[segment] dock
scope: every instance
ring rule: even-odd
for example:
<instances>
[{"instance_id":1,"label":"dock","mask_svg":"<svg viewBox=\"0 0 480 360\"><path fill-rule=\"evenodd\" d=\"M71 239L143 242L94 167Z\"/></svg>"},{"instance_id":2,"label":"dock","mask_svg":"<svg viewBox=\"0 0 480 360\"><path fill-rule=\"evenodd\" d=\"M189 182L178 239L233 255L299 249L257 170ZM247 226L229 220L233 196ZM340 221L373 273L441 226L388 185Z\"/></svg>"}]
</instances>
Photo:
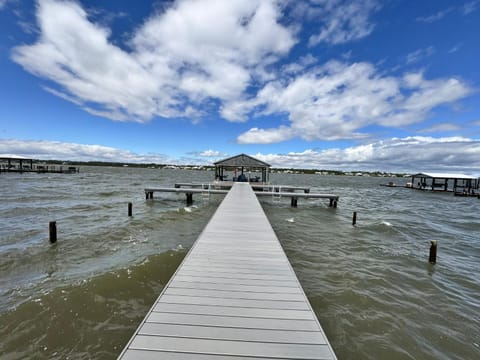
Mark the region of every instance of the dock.
<instances>
[{"instance_id":1,"label":"dock","mask_svg":"<svg viewBox=\"0 0 480 360\"><path fill-rule=\"evenodd\" d=\"M334 352L250 184L246 183L235 183L209 222L120 355L118 359L213 359L224 360L255 359L337 359Z\"/></svg>"},{"instance_id":2,"label":"dock","mask_svg":"<svg viewBox=\"0 0 480 360\"><path fill-rule=\"evenodd\" d=\"M292 207L297 207L299 198L306 199L329 199L329 206L336 208L339 197L338 195L330 194L311 193L309 187L299 187L284 185L277 185L249 183L253 191L257 196L264 197L270 197L275 201L279 201L283 198L289 198ZM144 189L146 199L153 199L153 194L156 192L182 193L186 195L186 201L187 205L193 204L193 194L200 194L204 197L207 197L211 194L227 194L236 182L223 182L215 183L177 183L172 187L148 187Z\"/></svg>"}]
</instances>

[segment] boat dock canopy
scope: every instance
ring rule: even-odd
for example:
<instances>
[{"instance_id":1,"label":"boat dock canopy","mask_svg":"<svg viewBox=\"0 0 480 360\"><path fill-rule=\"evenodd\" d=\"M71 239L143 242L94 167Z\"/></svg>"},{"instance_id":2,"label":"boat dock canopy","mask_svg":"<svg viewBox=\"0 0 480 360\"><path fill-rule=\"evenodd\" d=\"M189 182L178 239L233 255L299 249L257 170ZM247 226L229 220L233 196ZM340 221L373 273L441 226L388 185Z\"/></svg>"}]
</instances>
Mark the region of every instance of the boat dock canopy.
<instances>
[{"instance_id":1,"label":"boat dock canopy","mask_svg":"<svg viewBox=\"0 0 480 360\"><path fill-rule=\"evenodd\" d=\"M477 177L469 175L457 173L432 173L420 173L412 175L412 188L423 190L441 191L466 192L470 193L475 189L479 189L479 180Z\"/></svg>"},{"instance_id":2,"label":"boat dock canopy","mask_svg":"<svg viewBox=\"0 0 480 360\"><path fill-rule=\"evenodd\" d=\"M272 165L245 154L240 154L214 163L215 167L215 180L230 180L244 182L257 182L268 183L269 169ZM228 174L225 174L225 171L232 171L232 179L228 179ZM248 178L245 173L248 172Z\"/></svg>"}]
</instances>

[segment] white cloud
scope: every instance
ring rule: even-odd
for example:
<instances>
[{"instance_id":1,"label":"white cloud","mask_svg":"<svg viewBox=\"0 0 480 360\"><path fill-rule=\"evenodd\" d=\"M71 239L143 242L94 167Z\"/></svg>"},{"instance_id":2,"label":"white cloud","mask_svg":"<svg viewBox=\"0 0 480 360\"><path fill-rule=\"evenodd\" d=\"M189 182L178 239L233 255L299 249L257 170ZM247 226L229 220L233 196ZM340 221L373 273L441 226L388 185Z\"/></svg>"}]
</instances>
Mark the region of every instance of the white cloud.
<instances>
[{"instance_id":1,"label":"white cloud","mask_svg":"<svg viewBox=\"0 0 480 360\"><path fill-rule=\"evenodd\" d=\"M374 25L370 19L371 15L380 8L380 4L376 1L372 0L353 1L333 0L327 0L325 1L315 2L309 10L316 12L322 25L318 33L310 37L309 43L312 47L322 42L334 44L340 44L360 39L370 34L374 30Z\"/></svg>"},{"instance_id":2,"label":"white cloud","mask_svg":"<svg viewBox=\"0 0 480 360\"><path fill-rule=\"evenodd\" d=\"M257 158L271 164L275 167L284 167L347 170L377 170L403 172L436 171L463 172L471 174L480 174L480 139L472 139L460 137L447 137L443 138L423 137L417 137L396 138L348 147L344 149L336 148L324 150L317 150L309 149L302 152L292 152L285 154L251 154ZM40 141L10 140L0 139L0 154L13 154L30 158L47 160L51 159L81 161L104 161L108 162L196 164L203 165L207 164L205 158L224 157L228 155L214 150L207 150L202 153L190 153L194 157L175 159L169 158L161 154L138 154L120 149L98 145L89 145L49 141Z\"/></svg>"},{"instance_id":3,"label":"white cloud","mask_svg":"<svg viewBox=\"0 0 480 360\"><path fill-rule=\"evenodd\" d=\"M401 172L439 171L462 172L470 174L478 174L480 170L480 140L457 137L440 138L422 137L408 137L403 139L395 138L364 145L355 146L344 149L312 150L307 150L303 152L283 154L255 154L254 156L277 167L286 167L347 170L376 170Z\"/></svg>"},{"instance_id":4,"label":"white cloud","mask_svg":"<svg viewBox=\"0 0 480 360\"><path fill-rule=\"evenodd\" d=\"M461 129L460 125L449 123L440 123L435 125L434 125L424 129L420 130L422 132L431 132L429 133L438 132L448 132L457 131Z\"/></svg>"},{"instance_id":5,"label":"white cloud","mask_svg":"<svg viewBox=\"0 0 480 360\"><path fill-rule=\"evenodd\" d=\"M150 18L132 34L126 50L114 44L112 35L107 27L91 21L89 15L76 1L40 0L37 10L39 37L35 44L18 46L12 50L12 58L30 72L49 81L43 89L77 105L92 115L109 118L113 120L146 122L156 116L168 118L187 117L195 121L217 112L228 121L244 121L259 115L278 118L279 123L266 128L255 127L237 137L237 142L265 144L284 141L297 137L308 141L367 138L367 126L400 127L423 121L435 107L455 102L472 92L462 80L453 78L426 80L422 73L406 74L402 77L384 76L370 63L344 63L332 61L320 66L314 55L307 55L295 61L284 64L296 41L297 25L286 26L285 1L279 0L220 1L210 0L177 0ZM371 15L381 7L377 1L350 2L342 0L318 0L303 6L315 10L323 25L313 42L341 43L361 38L372 31ZM431 47L410 55L410 61L434 53Z\"/></svg>"},{"instance_id":6,"label":"white cloud","mask_svg":"<svg viewBox=\"0 0 480 360\"><path fill-rule=\"evenodd\" d=\"M331 140L361 138L369 135L361 130L370 125L380 125L386 127L400 127L421 122L426 118L431 110L437 106L451 103L468 95L472 90L463 82L455 78L430 80L425 79L422 73L409 73L401 77L389 77L378 75L373 65L367 63L347 64L336 62L330 62L323 66L304 73L288 81L279 80L270 82L259 91L256 98L242 104L244 114L248 113L248 107L255 109L263 108L262 115L287 114L290 126L283 125L277 128L263 129L253 128L238 137L237 143L270 143L284 141L296 136L308 141L317 140Z\"/></svg>"},{"instance_id":7,"label":"white cloud","mask_svg":"<svg viewBox=\"0 0 480 360\"><path fill-rule=\"evenodd\" d=\"M423 49L419 49L415 51L408 54L407 53L406 60L406 64L410 64L418 62L423 59L432 56L435 52L435 50L433 46L429 46L429 47Z\"/></svg>"},{"instance_id":8,"label":"white cloud","mask_svg":"<svg viewBox=\"0 0 480 360\"><path fill-rule=\"evenodd\" d=\"M205 150L198 153L197 155L203 157L213 157L215 158L220 157L224 157L228 155L228 154L225 153L220 151L208 149L209 150Z\"/></svg>"},{"instance_id":9,"label":"white cloud","mask_svg":"<svg viewBox=\"0 0 480 360\"><path fill-rule=\"evenodd\" d=\"M8 153L23 156L29 158L45 160L57 160L90 161L120 162L141 163L169 163L173 160L162 154L137 154L130 151L99 145L91 145L61 142L55 141L34 141L7 139L0 139L0 153Z\"/></svg>"},{"instance_id":10,"label":"white cloud","mask_svg":"<svg viewBox=\"0 0 480 360\"><path fill-rule=\"evenodd\" d=\"M40 0L36 15L41 34L35 44L16 47L12 53L13 60L35 75L53 81L58 87L49 86L51 92L82 106L88 112L116 120L149 121L153 116L172 117L186 116L193 117L203 115L202 104L211 100L226 102L241 99L255 76L265 76L265 67L289 51L296 41L291 30L283 26L277 21L281 14L281 6L274 0L254 0L250 1L234 0L228 2L179 0L164 12L153 16L140 27L130 41L132 51L128 52L110 42L110 30L89 20L87 13L79 4L71 1Z\"/></svg>"},{"instance_id":11,"label":"white cloud","mask_svg":"<svg viewBox=\"0 0 480 360\"><path fill-rule=\"evenodd\" d=\"M463 5L462 11L464 15L468 15L472 13L477 10L480 6L480 1L478 0L473 0L475 1L471 1Z\"/></svg>"},{"instance_id":12,"label":"white cloud","mask_svg":"<svg viewBox=\"0 0 480 360\"><path fill-rule=\"evenodd\" d=\"M442 19L447 15L455 9L452 7L439 11L434 14L422 17L417 17L416 19L418 22L431 23L438 21Z\"/></svg>"}]
</instances>

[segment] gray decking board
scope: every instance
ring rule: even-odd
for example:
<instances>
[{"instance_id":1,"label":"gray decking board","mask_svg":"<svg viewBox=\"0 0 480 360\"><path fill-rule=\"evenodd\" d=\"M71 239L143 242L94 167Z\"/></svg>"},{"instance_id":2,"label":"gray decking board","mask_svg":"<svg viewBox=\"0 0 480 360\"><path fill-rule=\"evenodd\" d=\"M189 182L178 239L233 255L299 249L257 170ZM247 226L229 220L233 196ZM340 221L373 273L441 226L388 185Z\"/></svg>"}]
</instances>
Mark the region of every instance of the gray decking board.
<instances>
[{"instance_id":1,"label":"gray decking board","mask_svg":"<svg viewBox=\"0 0 480 360\"><path fill-rule=\"evenodd\" d=\"M249 184L236 183L229 192L206 227L125 348L118 359L226 359L337 359L313 311L273 230Z\"/></svg>"}]
</instances>

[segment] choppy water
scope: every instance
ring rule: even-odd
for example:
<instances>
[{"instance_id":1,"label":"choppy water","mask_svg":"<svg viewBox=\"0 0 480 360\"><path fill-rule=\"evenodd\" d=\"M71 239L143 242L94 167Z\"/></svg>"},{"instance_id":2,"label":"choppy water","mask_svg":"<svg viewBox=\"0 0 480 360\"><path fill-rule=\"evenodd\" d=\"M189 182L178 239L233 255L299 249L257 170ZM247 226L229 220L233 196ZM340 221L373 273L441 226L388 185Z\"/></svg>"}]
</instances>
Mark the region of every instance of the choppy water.
<instances>
[{"instance_id":1,"label":"choppy water","mask_svg":"<svg viewBox=\"0 0 480 360\"><path fill-rule=\"evenodd\" d=\"M143 187L151 185L171 185L175 182L209 182L214 175L210 172L196 171L85 167L77 175L47 174L0 174L0 358L5 359L43 358L54 359L115 359L215 210L222 197L203 199L198 195L192 208L185 208L184 196L173 194L156 195L155 201L144 201ZM299 200L298 208L290 208L288 199L279 204L268 199L262 200L263 206L286 252L339 359L480 359L480 237L479 200L474 198L456 198L451 195L381 187L379 178L294 175L271 175L275 184L308 185L318 192L334 192L341 196L338 209L327 209L328 200ZM438 240L438 260L435 266L428 264L429 241ZM48 239L48 222L57 220L58 244L50 245ZM133 202L134 218L127 218L127 202ZM353 210L358 212L357 226L351 226Z\"/></svg>"}]
</instances>

